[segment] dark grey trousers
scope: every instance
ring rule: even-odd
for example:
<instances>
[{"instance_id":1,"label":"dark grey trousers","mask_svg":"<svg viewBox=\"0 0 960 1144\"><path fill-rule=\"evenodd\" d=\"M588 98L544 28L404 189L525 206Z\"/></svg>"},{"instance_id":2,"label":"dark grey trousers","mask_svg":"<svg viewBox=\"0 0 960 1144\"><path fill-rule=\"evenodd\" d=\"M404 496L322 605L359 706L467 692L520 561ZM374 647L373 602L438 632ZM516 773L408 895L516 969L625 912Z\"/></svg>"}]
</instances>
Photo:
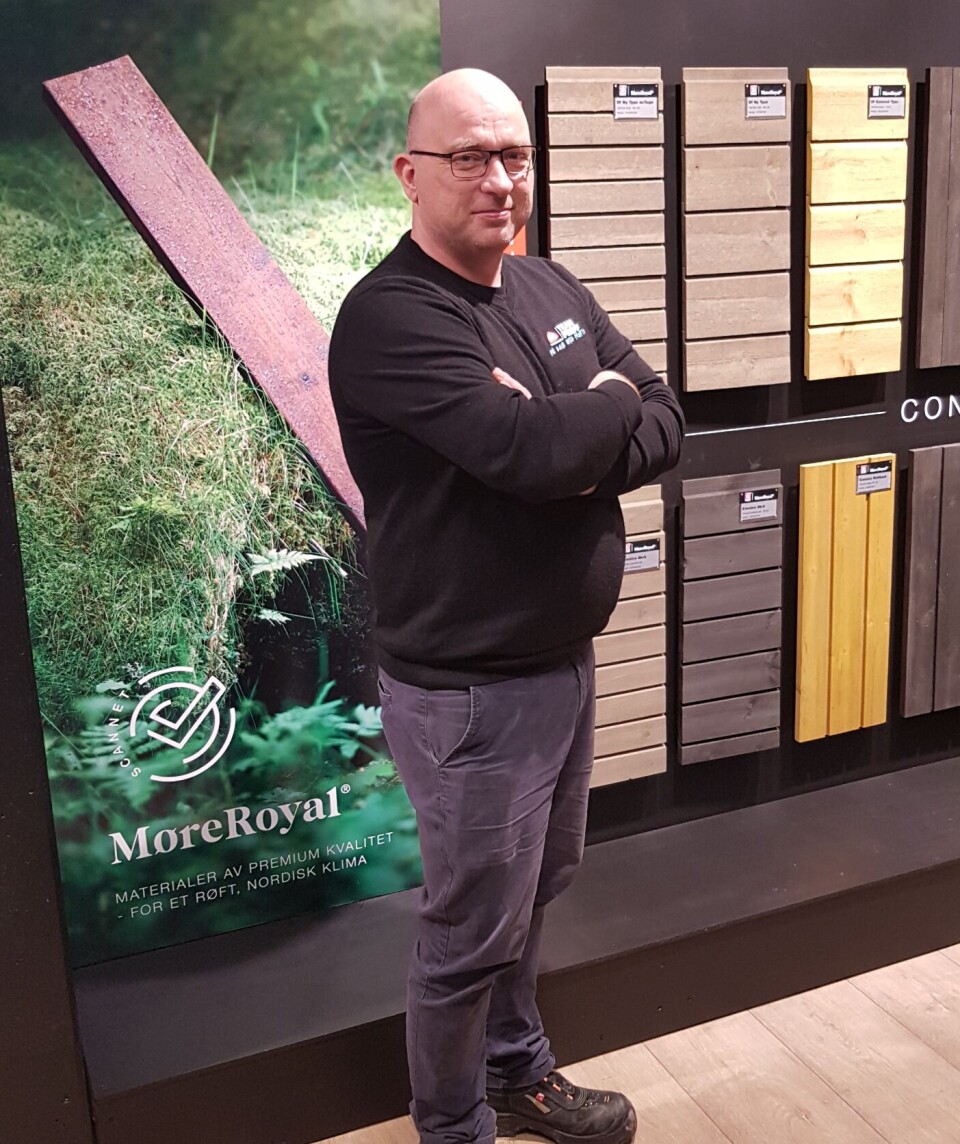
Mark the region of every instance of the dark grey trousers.
<instances>
[{"instance_id":1,"label":"dark grey trousers","mask_svg":"<svg viewBox=\"0 0 960 1144\"><path fill-rule=\"evenodd\" d=\"M417 938L408 981L407 1048L413 1098L410 1110L424 1144L493 1143L496 1117L485 1101L485 1090L523 1087L545 1076L555 1064L536 1006L535 991L544 906L568 885L581 859L593 749L595 695L592 645L567 666L547 673L458 690L427 690L399 682L380 671L384 732L417 817L424 873Z\"/></svg>"}]
</instances>

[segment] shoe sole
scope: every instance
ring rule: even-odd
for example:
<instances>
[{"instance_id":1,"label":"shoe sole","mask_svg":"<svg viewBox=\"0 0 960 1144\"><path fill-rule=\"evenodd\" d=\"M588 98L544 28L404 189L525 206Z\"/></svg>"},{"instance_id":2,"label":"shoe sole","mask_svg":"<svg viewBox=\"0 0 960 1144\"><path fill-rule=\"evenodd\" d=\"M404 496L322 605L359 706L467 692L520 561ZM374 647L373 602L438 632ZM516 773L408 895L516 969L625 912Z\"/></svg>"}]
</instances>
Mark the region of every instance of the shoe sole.
<instances>
[{"instance_id":1,"label":"shoe sole","mask_svg":"<svg viewBox=\"0 0 960 1144\"><path fill-rule=\"evenodd\" d=\"M594 1134L578 1134L570 1133L544 1125L533 1123L528 1119L512 1113L497 1113L497 1136L513 1137L525 1133L543 1136L557 1144L631 1144L636 1134L637 1124L635 1111L631 1108L628 1118L620 1125L606 1132Z\"/></svg>"}]
</instances>

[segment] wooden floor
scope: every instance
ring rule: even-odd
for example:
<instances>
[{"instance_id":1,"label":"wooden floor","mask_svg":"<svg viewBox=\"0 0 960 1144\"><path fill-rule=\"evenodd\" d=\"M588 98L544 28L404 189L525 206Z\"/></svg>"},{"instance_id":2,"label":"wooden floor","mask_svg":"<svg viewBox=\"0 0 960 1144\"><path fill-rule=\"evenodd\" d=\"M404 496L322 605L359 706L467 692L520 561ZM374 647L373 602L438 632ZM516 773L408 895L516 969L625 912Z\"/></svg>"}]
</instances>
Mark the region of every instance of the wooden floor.
<instances>
[{"instance_id":1,"label":"wooden floor","mask_svg":"<svg viewBox=\"0 0 960 1144\"><path fill-rule=\"evenodd\" d=\"M578 1084L623 1090L635 1104L639 1121L637 1144L956 1144L960 1141L960 945L571 1066L563 1071ZM336 1138L336 1144L416 1144L417 1136L408 1118L402 1118Z\"/></svg>"}]
</instances>

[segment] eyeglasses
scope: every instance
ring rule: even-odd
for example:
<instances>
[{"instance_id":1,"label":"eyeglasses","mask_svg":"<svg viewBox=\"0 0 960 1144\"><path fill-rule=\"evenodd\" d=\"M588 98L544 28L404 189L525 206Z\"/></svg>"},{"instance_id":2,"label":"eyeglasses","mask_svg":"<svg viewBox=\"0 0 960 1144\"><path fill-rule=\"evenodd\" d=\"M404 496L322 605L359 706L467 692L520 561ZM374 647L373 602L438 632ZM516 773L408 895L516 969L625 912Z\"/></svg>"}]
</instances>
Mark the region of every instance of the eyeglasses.
<instances>
[{"instance_id":1,"label":"eyeglasses","mask_svg":"<svg viewBox=\"0 0 960 1144\"><path fill-rule=\"evenodd\" d=\"M506 173L513 179L518 179L527 175L532 167L537 149L531 145L524 145L495 150L475 148L447 153L440 153L422 150L410 150L410 154L422 155L445 159L449 162L451 171L455 178L468 179L478 178L486 173L491 158L495 156L499 157Z\"/></svg>"}]
</instances>

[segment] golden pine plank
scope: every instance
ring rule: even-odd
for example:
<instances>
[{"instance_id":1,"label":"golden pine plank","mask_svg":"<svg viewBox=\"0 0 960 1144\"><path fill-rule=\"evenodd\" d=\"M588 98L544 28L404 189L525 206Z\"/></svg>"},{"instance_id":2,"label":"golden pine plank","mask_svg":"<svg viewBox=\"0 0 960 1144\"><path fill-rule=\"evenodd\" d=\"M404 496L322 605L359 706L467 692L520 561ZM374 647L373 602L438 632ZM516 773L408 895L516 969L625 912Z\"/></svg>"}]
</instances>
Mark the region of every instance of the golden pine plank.
<instances>
[{"instance_id":1,"label":"golden pine plank","mask_svg":"<svg viewBox=\"0 0 960 1144\"><path fill-rule=\"evenodd\" d=\"M868 497L856 493L857 463L868 459L863 457L835 462L833 467L834 483L834 503L831 581L829 701L827 734L832 735L856 729L861 726L863 699L865 588L867 570L867 523Z\"/></svg>"},{"instance_id":2,"label":"golden pine plank","mask_svg":"<svg viewBox=\"0 0 960 1144\"><path fill-rule=\"evenodd\" d=\"M601 307L612 313L639 310L664 309L666 303L665 282L662 276L648 278L585 281L585 283Z\"/></svg>"},{"instance_id":3,"label":"golden pine plank","mask_svg":"<svg viewBox=\"0 0 960 1144\"><path fill-rule=\"evenodd\" d=\"M664 743L666 735L666 720L664 716L660 715L647 718L618 724L598 729L595 735L594 748L595 760L610 755L616 755Z\"/></svg>"},{"instance_id":4,"label":"golden pine plank","mask_svg":"<svg viewBox=\"0 0 960 1144\"><path fill-rule=\"evenodd\" d=\"M613 113L614 83L660 83L658 106L663 111L663 88L660 68L631 67L622 69L596 68L549 68L545 69L547 106L550 113L565 112L604 112Z\"/></svg>"},{"instance_id":5,"label":"golden pine plank","mask_svg":"<svg viewBox=\"0 0 960 1144\"><path fill-rule=\"evenodd\" d=\"M650 596L640 596L623 600L617 604L606 626L601 634L608 634L624 630L642 628L657 625L662 625L665 621L665 595L659 594Z\"/></svg>"},{"instance_id":6,"label":"golden pine plank","mask_svg":"<svg viewBox=\"0 0 960 1144\"><path fill-rule=\"evenodd\" d=\"M615 120L611 114L550 114L547 118L548 139L552 148L566 146L587 147L617 145L657 145L663 143L664 135L662 114L656 119L625 119Z\"/></svg>"},{"instance_id":7,"label":"golden pine plank","mask_svg":"<svg viewBox=\"0 0 960 1144\"><path fill-rule=\"evenodd\" d=\"M613 325L627 338L638 341L664 340L667 334L666 315L665 310L645 310L641 311L613 312L610 316Z\"/></svg>"},{"instance_id":8,"label":"golden pine plank","mask_svg":"<svg viewBox=\"0 0 960 1144\"><path fill-rule=\"evenodd\" d=\"M633 179L624 180L563 183L555 182L549 186L549 204L551 216L592 214L603 212L646 212L663 211L665 204L663 179Z\"/></svg>"},{"instance_id":9,"label":"golden pine plank","mask_svg":"<svg viewBox=\"0 0 960 1144\"><path fill-rule=\"evenodd\" d=\"M633 341L633 347L644 362L655 372L662 373L667 367L667 350L665 341Z\"/></svg>"},{"instance_id":10,"label":"golden pine plank","mask_svg":"<svg viewBox=\"0 0 960 1144\"><path fill-rule=\"evenodd\" d=\"M591 788L645 777L665 772L667 768L666 746L660 744L640 750L596 759L590 781Z\"/></svg>"},{"instance_id":11,"label":"golden pine plank","mask_svg":"<svg viewBox=\"0 0 960 1144\"><path fill-rule=\"evenodd\" d=\"M709 69L685 69L683 73L682 98L682 130L684 142L689 145L734 144L789 142L791 133L791 88L786 69L741 69L742 73L750 72L749 76L741 75L735 79L716 74L708 78L704 75ZM745 84L765 81L787 83L786 117L781 119L747 119L745 112ZM693 77L694 71L704 78Z\"/></svg>"},{"instance_id":12,"label":"golden pine plank","mask_svg":"<svg viewBox=\"0 0 960 1144\"><path fill-rule=\"evenodd\" d=\"M684 269L687 276L759 272L788 269L790 265L790 215L787 209L688 214L684 215Z\"/></svg>"},{"instance_id":13,"label":"golden pine plank","mask_svg":"<svg viewBox=\"0 0 960 1144\"><path fill-rule=\"evenodd\" d=\"M798 596L795 739L802 742L826 737L829 688L833 512L833 463L800 465L800 495L798 569L799 573Z\"/></svg>"},{"instance_id":14,"label":"golden pine plank","mask_svg":"<svg viewBox=\"0 0 960 1144\"><path fill-rule=\"evenodd\" d=\"M882 724L886 721L887 713L893 544L896 480L896 459L893 453L871 456L870 461L892 461L894 469L894 483L890 491L880 491L864 496L868 503L864 640L863 696L861 723L864 727Z\"/></svg>"},{"instance_id":15,"label":"golden pine plank","mask_svg":"<svg viewBox=\"0 0 960 1144\"><path fill-rule=\"evenodd\" d=\"M904 257L905 231L905 205L901 201L893 203L807 206L807 259L810 266L832 265L865 262L899 261Z\"/></svg>"},{"instance_id":16,"label":"golden pine plank","mask_svg":"<svg viewBox=\"0 0 960 1144\"><path fill-rule=\"evenodd\" d=\"M791 379L790 340L788 333L754 337L730 338L686 342L684 348L684 388L687 392L789 383Z\"/></svg>"},{"instance_id":17,"label":"golden pine plank","mask_svg":"<svg viewBox=\"0 0 960 1144\"><path fill-rule=\"evenodd\" d=\"M736 146L691 148L683 148L684 195L683 200L684 209L689 212L710 210L757 209L789 207L791 198L790 146L780 145L749 147Z\"/></svg>"},{"instance_id":18,"label":"golden pine plank","mask_svg":"<svg viewBox=\"0 0 960 1144\"><path fill-rule=\"evenodd\" d=\"M812 204L860 203L904 200L907 194L907 142L874 142L814 143L809 144L807 175L808 200Z\"/></svg>"},{"instance_id":19,"label":"golden pine plank","mask_svg":"<svg viewBox=\"0 0 960 1144\"><path fill-rule=\"evenodd\" d=\"M659 626L601 635L594 638L594 649L597 665L601 666L664 655L666 641L665 626Z\"/></svg>"},{"instance_id":20,"label":"golden pine plank","mask_svg":"<svg viewBox=\"0 0 960 1144\"><path fill-rule=\"evenodd\" d=\"M693 340L768 333L781 333L790 330L790 288L789 273L778 273L688 279L683 283L685 321L684 330L687 340Z\"/></svg>"},{"instance_id":21,"label":"golden pine plank","mask_svg":"<svg viewBox=\"0 0 960 1144\"><path fill-rule=\"evenodd\" d=\"M806 313L809 326L837 325L850 323L892 320L901 317L903 300L903 265L900 261L809 268L806 279Z\"/></svg>"},{"instance_id":22,"label":"golden pine plank","mask_svg":"<svg viewBox=\"0 0 960 1144\"><path fill-rule=\"evenodd\" d=\"M666 689L664 684L636 691L617 694L598 698L596 705L596 728L664 714L666 710Z\"/></svg>"},{"instance_id":23,"label":"golden pine plank","mask_svg":"<svg viewBox=\"0 0 960 1144\"><path fill-rule=\"evenodd\" d=\"M665 274L665 254L663 246L639 246L635 247L606 247L590 249L556 250L551 251L551 258L565 267L578 277L584 279L601 278L661 276Z\"/></svg>"},{"instance_id":24,"label":"golden pine plank","mask_svg":"<svg viewBox=\"0 0 960 1144\"><path fill-rule=\"evenodd\" d=\"M632 661L604 666L596 668L596 688L598 696L610 695L625 691L639 690L659 686L665 684L665 656L660 655Z\"/></svg>"},{"instance_id":25,"label":"golden pine plank","mask_svg":"<svg viewBox=\"0 0 960 1144\"><path fill-rule=\"evenodd\" d=\"M815 327L807 330L805 340L805 377L814 380L899 371L901 361L902 323L898 320L873 323Z\"/></svg>"},{"instance_id":26,"label":"golden pine plank","mask_svg":"<svg viewBox=\"0 0 960 1144\"><path fill-rule=\"evenodd\" d=\"M811 141L864 140L907 140L909 130L910 88L907 70L902 68L810 68L808 72L808 134ZM905 118L868 118L868 88L872 85L885 85L904 84L907 89Z\"/></svg>"},{"instance_id":27,"label":"golden pine plank","mask_svg":"<svg viewBox=\"0 0 960 1144\"><path fill-rule=\"evenodd\" d=\"M663 212L646 213L585 215L554 217L550 220L550 248L574 248L663 244L665 240L664 217Z\"/></svg>"},{"instance_id":28,"label":"golden pine plank","mask_svg":"<svg viewBox=\"0 0 960 1144\"><path fill-rule=\"evenodd\" d=\"M564 148L551 146L548 153L548 168L550 182L583 181L662 180L664 176L664 152L662 146L622 146L594 148L590 147Z\"/></svg>"}]
</instances>

